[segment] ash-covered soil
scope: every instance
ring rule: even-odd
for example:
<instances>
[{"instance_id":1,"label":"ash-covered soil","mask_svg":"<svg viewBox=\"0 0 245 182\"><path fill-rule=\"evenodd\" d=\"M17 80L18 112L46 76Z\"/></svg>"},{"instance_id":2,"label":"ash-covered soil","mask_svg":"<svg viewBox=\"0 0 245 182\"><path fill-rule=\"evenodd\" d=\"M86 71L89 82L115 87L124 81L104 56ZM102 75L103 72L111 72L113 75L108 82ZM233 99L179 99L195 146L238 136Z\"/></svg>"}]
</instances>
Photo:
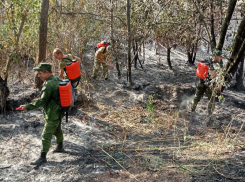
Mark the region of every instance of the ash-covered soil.
<instances>
[{"instance_id":1,"label":"ash-covered soil","mask_svg":"<svg viewBox=\"0 0 245 182\"><path fill-rule=\"evenodd\" d=\"M8 111L5 115L0 117L0 181L104 181L112 182L117 181L171 181L176 182L191 181L195 182L208 181L245 181L245 137L244 112L245 104L244 100L245 96L244 92L237 92L230 89L224 91L225 100L221 103L217 102L215 112L211 117L207 117L207 106L208 100L205 96L198 105L196 114L189 114L189 106L194 96L195 91L196 67L188 64L184 58L186 56L179 50L173 51L171 55L173 70L168 69L166 58L166 54L163 50L160 55L155 55L155 51L151 48L146 48L146 59L143 65L144 69L140 68L136 69L132 67L132 79L134 84L132 89L128 89L128 84L126 78L126 67L122 66L122 77L118 79L116 69L110 69L109 80L104 80L100 74L96 80L91 79L93 64L93 52L85 54L83 59L84 69L87 73L87 79L77 91L79 112L74 116L69 116L69 122L62 121L62 127L64 134L64 145L66 153L54 154L50 151L56 146L53 138L52 146L47 156L48 163L38 167L28 165L39 157L41 145L41 137L44 121L41 109L29 112ZM9 85L11 92L8 104L9 111L20 104L26 103L37 97L39 92L28 82L23 83L10 81ZM200 51L196 59L201 60L207 55ZM85 89L88 100L81 99ZM127 65L123 62L124 56L121 60L122 65Z\"/></svg>"}]
</instances>

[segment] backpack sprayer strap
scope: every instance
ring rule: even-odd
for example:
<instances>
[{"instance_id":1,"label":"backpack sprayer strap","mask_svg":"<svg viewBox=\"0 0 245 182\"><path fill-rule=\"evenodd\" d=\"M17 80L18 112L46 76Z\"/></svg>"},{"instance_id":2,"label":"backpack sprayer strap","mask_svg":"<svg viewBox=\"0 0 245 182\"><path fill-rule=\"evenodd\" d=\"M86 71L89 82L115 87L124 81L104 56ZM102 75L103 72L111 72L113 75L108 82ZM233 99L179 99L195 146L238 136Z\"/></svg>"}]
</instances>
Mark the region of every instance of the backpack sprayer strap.
<instances>
[{"instance_id":1,"label":"backpack sprayer strap","mask_svg":"<svg viewBox=\"0 0 245 182\"><path fill-rule=\"evenodd\" d=\"M52 99L57 103L55 104L60 105L56 98L55 98L51 96L51 100ZM55 77L56 78L48 79L53 81L57 81L59 80Z\"/></svg>"},{"instance_id":2,"label":"backpack sprayer strap","mask_svg":"<svg viewBox=\"0 0 245 182\"><path fill-rule=\"evenodd\" d=\"M77 81L76 85L74 87L74 83L71 84L73 88L76 88L78 85L80 81L81 80Z\"/></svg>"},{"instance_id":3,"label":"backpack sprayer strap","mask_svg":"<svg viewBox=\"0 0 245 182\"><path fill-rule=\"evenodd\" d=\"M103 54L105 54L106 50L106 47L103 48L105 48L102 53Z\"/></svg>"},{"instance_id":4,"label":"backpack sprayer strap","mask_svg":"<svg viewBox=\"0 0 245 182\"><path fill-rule=\"evenodd\" d=\"M64 113L66 120L66 122L68 122L68 118L69 112L71 108L72 107L67 108L63 108L61 105L60 110L61 111Z\"/></svg>"},{"instance_id":5,"label":"backpack sprayer strap","mask_svg":"<svg viewBox=\"0 0 245 182\"><path fill-rule=\"evenodd\" d=\"M70 61L71 62L73 61L68 57L66 57L62 59L62 63L64 59L65 61L65 59ZM66 69L65 67L64 70L67 76L68 76Z\"/></svg>"},{"instance_id":6,"label":"backpack sprayer strap","mask_svg":"<svg viewBox=\"0 0 245 182\"><path fill-rule=\"evenodd\" d=\"M68 112L66 112L66 123L68 123Z\"/></svg>"}]
</instances>

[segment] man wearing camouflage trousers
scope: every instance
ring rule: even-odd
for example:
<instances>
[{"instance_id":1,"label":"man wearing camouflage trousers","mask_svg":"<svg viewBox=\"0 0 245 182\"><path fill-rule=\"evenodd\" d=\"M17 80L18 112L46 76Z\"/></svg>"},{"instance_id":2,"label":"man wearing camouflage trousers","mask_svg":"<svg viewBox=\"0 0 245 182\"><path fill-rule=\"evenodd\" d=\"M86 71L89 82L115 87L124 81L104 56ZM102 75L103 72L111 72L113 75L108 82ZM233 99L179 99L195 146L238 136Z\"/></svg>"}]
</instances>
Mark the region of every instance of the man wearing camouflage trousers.
<instances>
[{"instance_id":1,"label":"man wearing camouflage trousers","mask_svg":"<svg viewBox=\"0 0 245 182\"><path fill-rule=\"evenodd\" d=\"M222 62L222 52L218 50L217 50L215 51L214 52L212 58L206 59L204 62L209 64L209 71L206 79L202 79L198 77L198 81L196 84L196 89L195 96L192 102L191 107L191 111L192 113L195 112L196 108L198 103L205 93L209 100L208 107L208 114L211 115L215 107L215 95L213 95L213 89L210 85L210 81L216 77L216 71L214 68L214 64L218 64L221 69L223 67Z\"/></svg>"},{"instance_id":2,"label":"man wearing camouflage trousers","mask_svg":"<svg viewBox=\"0 0 245 182\"><path fill-rule=\"evenodd\" d=\"M93 75L92 78L95 79L97 78L95 77L97 77L100 66L102 66L103 74L103 75L106 81L108 78L108 67L106 62L107 58L109 60L109 64L112 69L114 69L113 65L112 67L111 58L110 60L109 55L111 50L111 46L106 46L108 47L101 47L96 51L94 61Z\"/></svg>"},{"instance_id":3,"label":"man wearing camouflage trousers","mask_svg":"<svg viewBox=\"0 0 245 182\"><path fill-rule=\"evenodd\" d=\"M52 75L52 66L47 63L41 63L39 66L34 68L35 71L38 71L38 77L40 77L42 81L44 81L40 97L38 100L29 104L20 106L20 110L26 110L28 111L36 109L43 106L43 111L45 122L44 128L42 134L42 147L41 154L40 158L36 161L31 163L31 165L36 165L38 166L46 162L46 155L49 150L51 143L52 135L54 135L56 140L57 145L55 150L52 152L64 152L63 145L63 133L61 127L61 121L64 114L60 109L60 104L59 87L60 79Z\"/></svg>"}]
</instances>

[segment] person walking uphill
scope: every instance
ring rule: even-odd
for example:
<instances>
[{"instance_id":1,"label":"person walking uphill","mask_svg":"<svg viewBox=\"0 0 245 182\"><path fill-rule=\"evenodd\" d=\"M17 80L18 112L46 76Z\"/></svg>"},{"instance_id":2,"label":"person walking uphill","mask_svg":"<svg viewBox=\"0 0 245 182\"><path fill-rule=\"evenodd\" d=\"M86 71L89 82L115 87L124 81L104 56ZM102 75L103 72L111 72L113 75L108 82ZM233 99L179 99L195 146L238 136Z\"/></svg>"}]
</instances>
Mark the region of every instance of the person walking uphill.
<instances>
[{"instance_id":1,"label":"person walking uphill","mask_svg":"<svg viewBox=\"0 0 245 182\"><path fill-rule=\"evenodd\" d=\"M67 75L64 75L64 70L66 66L66 63L69 63L71 60L76 59L80 64L81 60L79 57L74 56L71 54L66 54L68 55L63 54L61 50L59 48L55 48L53 52L53 56L56 57L54 58L60 61L59 67L60 69L59 78L61 79L66 78L66 79L68 78Z\"/></svg>"},{"instance_id":2,"label":"person walking uphill","mask_svg":"<svg viewBox=\"0 0 245 182\"><path fill-rule=\"evenodd\" d=\"M103 75L106 81L108 78L108 69L107 62L105 61L109 60L109 64L112 69L114 69L113 65L112 67L111 58L109 56L111 50L111 46L106 46L108 47L101 47L96 51L94 61L93 75L92 78L95 79L96 79L99 71L100 66L102 65Z\"/></svg>"},{"instance_id":3,"label":"person walking uphill","mask_svg":"<svg viewBox=\"0 0 245 182\"><path fill-rule=\"evenodd\" d=\"M65 70L64 69L66 68L66 64L70 62L72 61L70 60L76 59L80 64L81 59L78 57L74 56L71 54L66 55L62 53L62 52L59 48L55 48L53 52L53 56L56 57L54 58L60 61L59 67L60 69L59 78L61 79L66 78L64 79L69 79L67 75L64 75ZM73 87L72 86L73 101L71 107L72 105L72 111L73 113L76 112L77 108L73 107L75 106L74 104L76 101L75 92Z\"/></svg>"},{"instance_id":4,"label":"person walking uphill","mask_svg":"<svg viewBox=\"0 0 245 182\"><path fill-rule=\"evenodd\" d=\"M191 111L192 113L195 112L196 108L198 103L205 93L209 100L208 107L208 112L209 116L213 112L215 105L215 95L211 94L213 93L213 89L211 86L211 85L210 81L216 77L216 72L215 68L217 65L220 69L221 68L223 67L222 58L222 52L218 50L217 50L213 52L212 58L207 59L204 61L204 64L209 65L209 68L206 79L202 79L198 77L196 85L196 89L195 96L192 102L191 107Z\"/></svg>"},{"instance_id":5,"label":"person walking uphill","mask_svg":"<svg viewBox=\"0 0 245 182\"><path fill-rule=\"evenodd\" d=\"M53 75L51 69L52 71L52 66L48 63L41 63L39 66L34 68L35 71L38 71L38 77L40 77L42 81L44 81L40 97L37 101L31 103L26 105L21 105L18 110L29 111L36 109L43 106L43 111L45 122L44 128L42 134L42 145L41 154L40 158L36 161L31 163L31 165L40 165L46 162L46 156L51 144L52 135L54 135L57 144L56 149L52 152L64 152L63 145L63 133L61 127L61 121L64 114L60 109L59 84L61 80Z\"/></svg>"}]
</instances>

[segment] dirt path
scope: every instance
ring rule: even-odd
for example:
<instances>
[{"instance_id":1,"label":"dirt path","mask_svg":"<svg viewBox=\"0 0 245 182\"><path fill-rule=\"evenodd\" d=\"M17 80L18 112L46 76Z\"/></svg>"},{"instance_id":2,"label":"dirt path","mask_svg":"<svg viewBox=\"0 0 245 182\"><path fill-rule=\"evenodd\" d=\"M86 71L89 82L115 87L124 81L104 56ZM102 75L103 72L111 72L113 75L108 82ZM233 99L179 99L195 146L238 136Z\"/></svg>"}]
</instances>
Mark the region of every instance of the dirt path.
<instances>
[{"instance_id":1,"label":"dirt path","mask_svg":"<svg viewBox=\"0 0 245 182\"><path fill-rule=\"evenodd\" d=\"M109 80L105 80L99 76L97 80L89 79L89 93L91 101L89 105L79 107L79 111L76 116L71 116L68 123L62 122L65 139L64 143L67 153L61 154L54 154L49 152L47 156L48 162L38 168L34 168L28 164L39 156L41 143L41 134L44 123L41 110L24 113L9 111L0 122L0 181L124 181L180 181L244 181L245 171L244 164L245 160L244 143L245 128L244 123L245 94L229 90L224 92L225 100L222 104L217 102L215 113L211 118L210 127L206 127L207 116L206 112L207 97L203 98L198 106L196 115L190 115L188 107L194 95L195 89L195 74L196 68L187 64L177 52L172 54L173 70L169 70L166 61L165 52L162 52L160 64L159 57L155 55L153 49L148 48L144 68L133 69L133 76L134 86L132 90L127 90L126 71L125 66L122 71L122 79L118 79L116 70L110 70ZM84 61L89 76L91 75L93 63L87 54ZM10 99L16 98L22 89L18 86L18 92L12 90ZM37 92L29 87L30 91L31 98L35 97ZM199 55L198 59L202 59L204 53ZM51 151L55 144L53 139Z\"/></svg>"}]
</instances>

